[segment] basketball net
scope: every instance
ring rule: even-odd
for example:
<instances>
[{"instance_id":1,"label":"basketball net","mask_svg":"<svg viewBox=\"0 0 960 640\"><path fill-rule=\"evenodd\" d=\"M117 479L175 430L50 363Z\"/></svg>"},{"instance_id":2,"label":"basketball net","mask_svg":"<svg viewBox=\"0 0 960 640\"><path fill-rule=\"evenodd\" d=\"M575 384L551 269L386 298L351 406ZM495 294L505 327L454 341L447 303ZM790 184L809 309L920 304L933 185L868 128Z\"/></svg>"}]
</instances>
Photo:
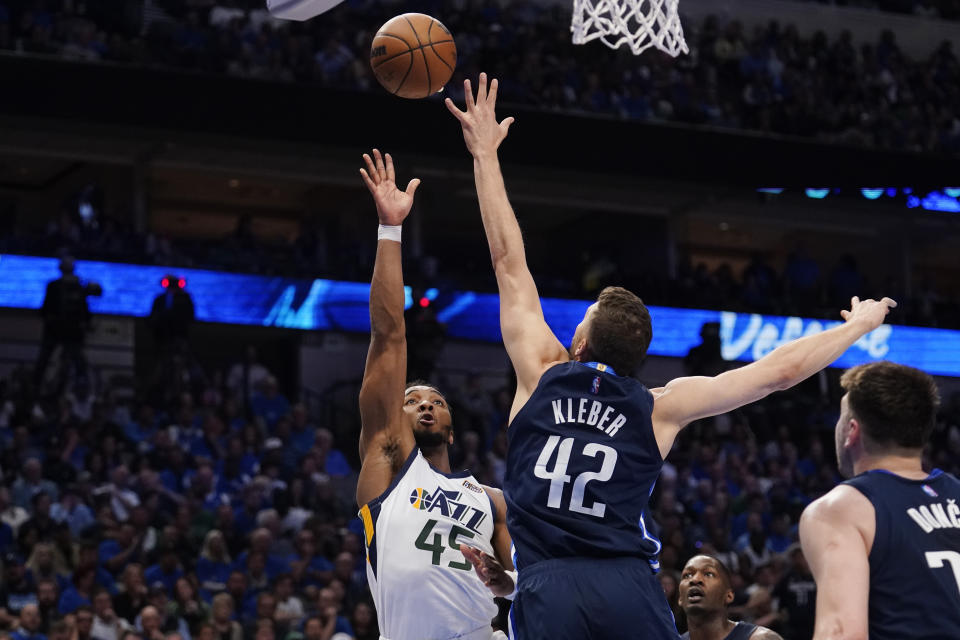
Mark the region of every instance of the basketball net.
<instances>
[{"instance_id":1,"label":"basketball net","mask_svg":"<svg viewBox=\"0 0 960 640\"><path fill-rule=\"evenodd\" d=\"M678 0L574 0L574 10L571 28L574 44L584 44L596 39L615 49L626 43L636 55L651 47L655 47L674 57L689 51L684 39L678 12Z\"/></svg>"}]
</instances>

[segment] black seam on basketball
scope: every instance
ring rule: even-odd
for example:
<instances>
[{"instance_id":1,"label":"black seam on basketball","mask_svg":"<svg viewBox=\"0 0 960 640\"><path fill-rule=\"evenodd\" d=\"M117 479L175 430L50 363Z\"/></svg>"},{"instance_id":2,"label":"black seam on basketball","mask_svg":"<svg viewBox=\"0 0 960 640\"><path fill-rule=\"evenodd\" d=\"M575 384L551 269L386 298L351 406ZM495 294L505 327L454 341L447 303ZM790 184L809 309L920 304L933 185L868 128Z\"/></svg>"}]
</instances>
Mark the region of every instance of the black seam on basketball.
<instances>
[{"instance_id":1,"label":"black seam on basketball","mask_svg":"<svg viewBox=\"0 0 960 640\"><path fill-rule=\"evenodd\" d=\"M408 41L400 36L388 32L386 33L378 32L374 37L374 41L378 37L392 37L400 40L409 47L413 48Z\"/></svg>"},{"instance_id":2,"label":"black seam on basketball","mask_svg":"<svg viewBox=\"0 0 960 640\"><path fill-rule=\"evenodd\" d=\"M427 93L425 97L429 97L433 93L432 88L432 83L430 71L430 66L426 56L425 49L421 46L420 50L422 54L423 58L428 81L427 86Z\"/></svg>"},{"instance_id":3,"label":"black seam on basketball","mask_svg":"<svg viewBox=\"0 0 960 640\"><path fill-rule=\"evenodd\" d=\"M410 63L408 69L400 83L398 84L397 88L393 93L393 95L397 95L402 88L412 69L414 57L411 50Z\"/></svg>"},{"instance_id":4,"label":"black seam on basketball","mask_svg":"<svg viewBox=\"0 0 960 640\"><path fill-rule=\"evenodd\" d=\"M406 22L407 22L415 36L419 45L422 47L423 44L419 37L419 35L415 27L408 17L403 16Z\"/></svg>"},{"instance_id":5,"label":"black seam on basketball","mask_svg":"<svg viewBox=\"0 0 960 640\"><path fill-rule=\"evenodd\" d=\"M431 93L431 88L432 90L429 65L427 61L425 53L423 50L423 44L415 27L408 17L404 17L411 29L417 39L418 44L424 60L426 74L427 74L427 98ZM411 70L412 68L412 62L413 56L411 56Z\"/></svg>"},{"instance_id":6,"label":"black seam on basketball","mask_svg":"<svg viewBox=\"0 0 960 640\"><path fill-rule=\"evenodd\" d=\"M370 65L375 69L387 62L403 55L407 53L411 53L429 46L433 47L433 45L454 42L451 38L450 40L446 40L410 48L406 51L401 52L379 60L374 64Z\"/></svg>"},{"instance_id":7,"label":"black seam on basketball","mask_svg":"<svg viewBox=\"0 0 960 640\"><path fill-rule=\"evenodd\" d=\"M442 57L436 50L432 42L430 47L438 59L453 72L454 68L448 63Z\"/></svg>"}]
</instances>

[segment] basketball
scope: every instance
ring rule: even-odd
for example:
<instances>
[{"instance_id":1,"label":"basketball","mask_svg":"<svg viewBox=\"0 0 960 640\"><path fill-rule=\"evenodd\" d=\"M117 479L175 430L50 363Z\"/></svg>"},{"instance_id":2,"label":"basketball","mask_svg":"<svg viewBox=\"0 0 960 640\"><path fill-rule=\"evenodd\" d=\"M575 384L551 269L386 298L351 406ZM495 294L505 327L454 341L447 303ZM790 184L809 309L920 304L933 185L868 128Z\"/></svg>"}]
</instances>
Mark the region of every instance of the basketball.
<instances>
[{"instance_id":1,"label":"basketball","mask_svg":"<svg viewBox=\"0 0 960 640\"><path fill-rule=\"evenodd\" d=\"M449 80L456 66L457 54L454 40L449 30L439 21L428 15L416 13L408 13L394 17L382 26L373 39L370 56L371 67L379 83L391 94L404 98L414 99L425 98L440 91Z\"/></svg>"}]
</instances>

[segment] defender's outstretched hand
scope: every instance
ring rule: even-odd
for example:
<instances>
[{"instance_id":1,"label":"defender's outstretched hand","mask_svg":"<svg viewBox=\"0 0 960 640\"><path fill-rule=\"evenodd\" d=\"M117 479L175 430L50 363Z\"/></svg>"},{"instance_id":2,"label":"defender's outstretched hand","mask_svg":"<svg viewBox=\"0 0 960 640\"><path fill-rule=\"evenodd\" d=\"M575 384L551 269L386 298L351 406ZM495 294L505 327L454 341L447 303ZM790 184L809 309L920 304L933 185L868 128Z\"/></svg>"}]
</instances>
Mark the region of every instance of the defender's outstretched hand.
<instances>
[{"instance_id":1,"label":"defender's outstretched hand","mask_svg":"<svg viewBox=\"0 0 960 640\"><path fill-rule=\"evenodd\" d=\"M897 306L897 302L890 298L886 297L879 301L869 299L861 301L856 295L851 300L851 310L841 310L841 315L846 322L862 322L867 328L867 332L871 331L882 325L888 312Z\"/></svg>"},{"instance_id":2,"label":"defender's outstretched hand","mask_svg":"<svg viewBox=\"0 0 960 640\"><path fill-rule=\"evenodd\" d=\"M460 549L464 556L474 567L479 578L490 590L496 597L505 597L513 593L515 586L513 578L508 574L500 562L494 557L482 551L461 543Z\"/></svg>"},{"instance_id":3,"label":"defender's outstretched hand","mask_svg":"<svg viewBox=\"0 0 960 640\"><path fill-rule=\"evenodd\" d=\"M395 182L395 172L392 158L389 153L385 154L385 162L378 149L373 149L373 160L369 154L362 154L367 168L361 168L360 172L367 187L374 199L381 225L400 225L410 212L413 202L413 196L421 181L415 178L410 181L405 191L400 191Z\"/></svg>"},{"instance_id":4,"label":"defender's outstretched hand","mask_svg":"<svg viewBox=\"0 0 960 640\"><path fill-rule=\"evenodd\" d=\"M467 148L474 157L480 154L494 153L507 135L510 126L514 121L514 117L509 117L498 123L495 112L498 87L497 78L491 81L488 89L487 74L480 73L477 95L475 100L469 79L464 81L464 91L467 111L460 111L449 97L445 101L447 108L460 121Z\"/></svg>"}]
</instances>

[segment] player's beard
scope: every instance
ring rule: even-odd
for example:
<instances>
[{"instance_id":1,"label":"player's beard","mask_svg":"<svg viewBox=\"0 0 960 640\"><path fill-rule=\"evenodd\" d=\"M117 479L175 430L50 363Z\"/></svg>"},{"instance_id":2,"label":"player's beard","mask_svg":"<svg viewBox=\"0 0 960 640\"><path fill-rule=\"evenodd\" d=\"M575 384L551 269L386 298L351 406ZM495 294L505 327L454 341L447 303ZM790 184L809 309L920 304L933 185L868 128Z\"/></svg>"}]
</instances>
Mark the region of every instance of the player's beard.
<instances>
[{"instance_id":1,"label":"player's beard","mask_svg":"<svg viewBox=\"0 0 960 640\"><path fill-rule=\"evenodd\" d=\"M447 443L448 433L439 431L414 430L414 436L418 447L422 450L433 450Z\"/></svg>"}]
</instances>

